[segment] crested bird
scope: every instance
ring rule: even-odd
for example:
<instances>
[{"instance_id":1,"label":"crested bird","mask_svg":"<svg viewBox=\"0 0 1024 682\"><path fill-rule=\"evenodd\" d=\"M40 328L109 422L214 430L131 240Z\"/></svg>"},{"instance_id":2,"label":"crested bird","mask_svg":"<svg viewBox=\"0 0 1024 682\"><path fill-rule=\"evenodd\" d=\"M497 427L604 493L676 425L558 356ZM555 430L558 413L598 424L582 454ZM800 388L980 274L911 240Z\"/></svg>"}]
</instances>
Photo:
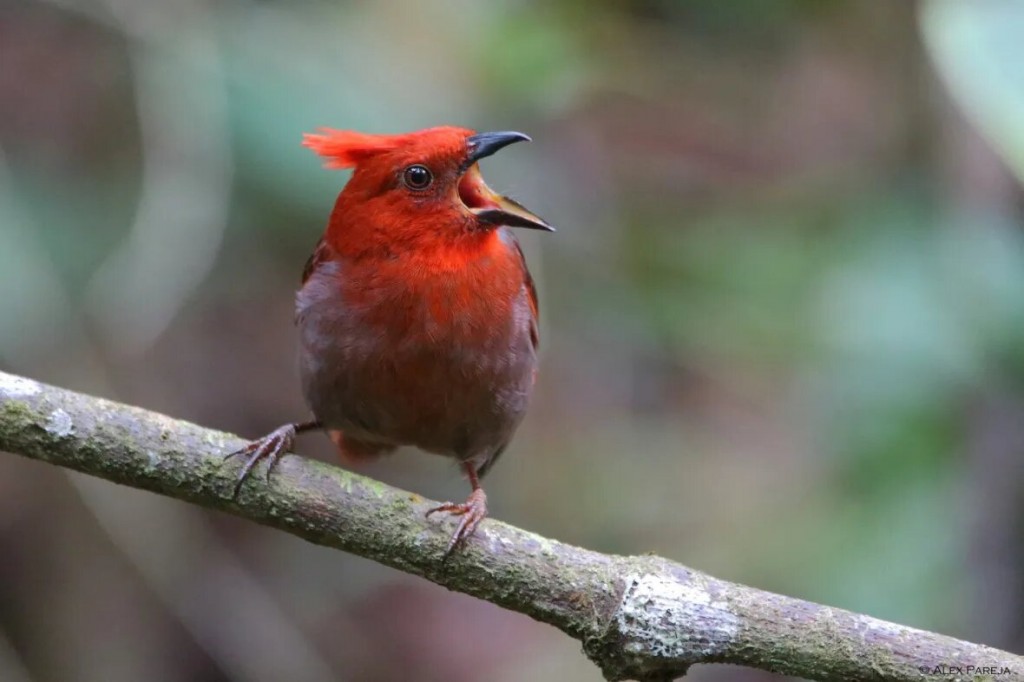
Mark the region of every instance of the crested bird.
<instances>
[{"instance_id":1,"label":"crested bird","mask_svg":"<svg viewBox=\"0 0 1024 682\"><path fill-rule=\"evenodd\" d=\"M457 460L473 488L465 503L446 502L426 513L443 512L460 517L444 556L472 535L487 513L487 497L479 482L505 449L524 416L536 378L539 335L537 292L519 244L510 227L554 231L550 224L509 197L496 193L485 183L477 162L509 145L531 139L520 132L477 132L459 127L437 127L404 134L382 135L327 129L304 136L303 144L326 159L325 167L354 170L338 196L324 233L304 268L296 302L301 386L313 420L286 424L230 455L245 458L234 491L236 495L258 461L267 460L267 477L301 432L324 429L346 463L373 458L407 445Z\"/></svg>"}]
</instances>

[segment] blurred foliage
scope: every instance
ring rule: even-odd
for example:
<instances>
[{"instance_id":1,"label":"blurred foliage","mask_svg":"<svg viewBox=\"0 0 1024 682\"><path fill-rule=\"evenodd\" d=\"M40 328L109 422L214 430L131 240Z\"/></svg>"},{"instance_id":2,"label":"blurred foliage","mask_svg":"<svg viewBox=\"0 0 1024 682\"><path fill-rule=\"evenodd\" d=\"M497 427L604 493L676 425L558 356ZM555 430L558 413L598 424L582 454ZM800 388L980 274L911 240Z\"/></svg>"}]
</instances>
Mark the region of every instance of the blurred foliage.
<instances>
[{"instance_id":1,"label":"blurred foliage","mask_svg":"<svg viewBox=\"0 0 1024 682\"><path fill-rule=\"evenodd\" d=\"M1024 551L1024 241L1019 181L1024 165L1024 58L1018 38L1024 13L1015 3L841 0L354 3L191 2L179 4L31 0L0 12L0 367L251 435L305 414L293 370L292 297L302 265L344 180L299 146L301 133L322 126L392 132L445 123L529 132L536 142L486 162L486 177L559 226L557 235L522 237L541 290L544 358L535 404L511 450L487 481L496 517L611 553L654 551L720 576L1015 650L1024 646ZM6 457L0 463L0 652L0 680L470 680L597 679L571 642L544 627L372 565L237 522ZM437 499L463 494L463 483L448 463L411 451L371 466L365 472ZM696 679L758 679L751 671L700 668ZM325 439L309 438L303 450L331 458Z\"/></svg>"},{"instance_id":2,"label":"blurred foliage","mask_svg":"<svg viewBox=\"0 0 1024 682\"><path fill-rule=\"evenodd\" d=\"M1024 83L1015 72L1014 66L1024 59L1024 49L1018 39L1024 27L1024 6L1014 3L959 3L949 0L926 3L922 8L923 36L940 75L964 110L991 143L995 151L1003 156L1019 177L1024 173L1024 136L1019 122L1024 112Z\"/></svg>"}]
</instances>

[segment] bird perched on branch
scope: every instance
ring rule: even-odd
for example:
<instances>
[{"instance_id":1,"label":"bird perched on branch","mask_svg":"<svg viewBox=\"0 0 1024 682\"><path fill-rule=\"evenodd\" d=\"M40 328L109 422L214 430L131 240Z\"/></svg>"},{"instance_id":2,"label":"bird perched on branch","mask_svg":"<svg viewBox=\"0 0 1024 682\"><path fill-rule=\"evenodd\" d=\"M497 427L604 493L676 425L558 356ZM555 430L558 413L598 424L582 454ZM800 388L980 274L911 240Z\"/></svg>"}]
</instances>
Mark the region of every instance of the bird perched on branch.
<instances>
[{"instance_id":1,"label":"bird perched on branch","mask_svg":"<svg viewBox=\"0 0 1024 682\"><path fill-rule=\"evenodd\" d=\"M373 458L407 444L458 460L473 489L465 503L446 503L427 512L445 512L461 517L445 554L474 532L487 513L486 495L479 482L508 444L525 413L537 372L538 298L521 249L509 226L552 231L552 226L516 202L491 190L481 177L478 161L513 143L531 139L520 132L481 133L456 127L438 127L400 135L375 135L327 129L304 137L304 145L327 159L326 167L355 169L336 201L325 232L306 265L296 303L302 388L314 420L285 425L233 454L246 457L235 494L260 460L267 460L267 477L300 432L324 428L346 462Z\"/></svg>"}]
</instances>

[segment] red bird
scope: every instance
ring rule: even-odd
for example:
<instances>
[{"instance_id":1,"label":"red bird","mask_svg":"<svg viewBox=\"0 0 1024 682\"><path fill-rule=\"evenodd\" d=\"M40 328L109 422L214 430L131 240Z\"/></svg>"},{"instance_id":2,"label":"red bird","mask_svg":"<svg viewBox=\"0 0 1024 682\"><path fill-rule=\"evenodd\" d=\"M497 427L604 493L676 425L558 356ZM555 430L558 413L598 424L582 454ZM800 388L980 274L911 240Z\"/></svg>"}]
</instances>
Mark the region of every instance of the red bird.
<instances>
[{"instance_id":1,"label":"red bird","mask_svg":"<svg viewBox=\"0 0 1024 682\"><path fill-rule=\"evenodd\" d=\"M525 413L537 371L538 319L537 294L520 247L508 226L554 231L548 223L512 200L496 193L484 183L477 162L510 144L531 139L520 132L481 133L456 127L439 127L401 135L377 135L331 130L305 136L303 144L328 159L328 168L354 168L353 175L338 197L324 234L305 267L296 302L296 319L300 334L300 368L303 391L315 420L285 425L233 454L247 457L234 493L260 460L268 459L267 476L300 432L325 428L345 461L368 459L407 445L459 460L473 489L466 503L446 503L429 511L462 516L445 554L474 532L487 513L486 496L479 481L504 450Z\"/></svg>"}]
</instances>

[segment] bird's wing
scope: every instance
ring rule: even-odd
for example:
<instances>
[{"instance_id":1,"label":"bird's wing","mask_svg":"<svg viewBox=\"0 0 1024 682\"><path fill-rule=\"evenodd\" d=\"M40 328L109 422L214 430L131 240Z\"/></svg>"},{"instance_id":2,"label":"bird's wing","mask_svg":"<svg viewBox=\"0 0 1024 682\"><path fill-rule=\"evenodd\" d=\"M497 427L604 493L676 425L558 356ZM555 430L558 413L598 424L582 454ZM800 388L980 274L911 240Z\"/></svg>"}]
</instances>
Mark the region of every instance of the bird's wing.
<instances>
[{"instance_id":1,"label":"bird's wing","mask_svg":"<svg viewBox=\"0 0 1024 682\"><path fill-rule=\"evenodd\" d=\"M303 286L318 266L328 259L329 251L325 239L321 237L306 263L303 269L301 283Z\"/></svg>"},{"instance_id":2,"label":"bird's wing","mask_svg":"<svg viewBox=\"0 0 1024 682\"><path fill-rule=\"evenodd\" d=\"M520 259L522 269L524 278L524 285L526 289L531 312L530 337L533 346L536 351L539 344L539 307L538 296L535 284L527 266L524 254L518 241L513 236L513 243Z\"/></svg>"},{"instance_id":3,"label":"bird's wing","mask_svg":"<svg viewBox=\"0 0 1024 682\"><path fill-rule=\"evenodd\" d=\"M536 286L527 266L524 254L518 241L508 230L507 235L514 247L519 258L524 279L524 287L526 291L531 314L529 333L531 342L534 350L538 349L539 339L539 306ZM499 446L488 458L479 465L477 472L481 478L491 469L497 460L507 447L508 441ZM537 374L534 369L534 379Z\"/></svg>"}]
</instances>

